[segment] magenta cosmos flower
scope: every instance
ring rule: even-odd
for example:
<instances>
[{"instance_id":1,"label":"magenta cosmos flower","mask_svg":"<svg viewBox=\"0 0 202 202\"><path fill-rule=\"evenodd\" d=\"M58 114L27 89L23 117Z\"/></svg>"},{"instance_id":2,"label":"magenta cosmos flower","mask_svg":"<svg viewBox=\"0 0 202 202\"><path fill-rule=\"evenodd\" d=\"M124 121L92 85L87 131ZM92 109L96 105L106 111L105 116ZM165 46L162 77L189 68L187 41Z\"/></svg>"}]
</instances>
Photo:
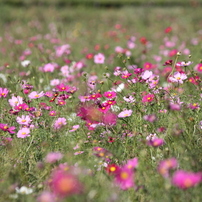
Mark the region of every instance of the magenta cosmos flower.
<instances>
[{"instance_id":1,"label":"magenta cosmos flower","mask_svg":"<svg viewBox=\"0 0 202 202\"><path fill-rule=\"evenodd\" d=\"M0 88L0 97L4 97L5 98L9 92L10 91L6 88Z\"/></svg>"},{"instance_id":2,"label":"magenta cosmos flower","mask_svg":"<svg viewBox=\"0 0 202 202\"><path fill-rule=\"evenodd\" d=\"M94 63L99 64L103 64L105 60L105 58L104 54L100 53L98 53L98 54L94 56Z\"/></svg>"},{"instance_id":3,"label":"magenta cosmos flower","mask_svg":"<svg viewBox=\"0 0 202 202\"><path fill-rule=\"evenodd\" d=\"M172 178L172 184L176 186L181 189L185 189L196 186L198 184L202 181L202 175L201 171L200 173L188 172L183 170L179 170L175 172Z\"/></svg>"},{"instance_id":4,"label":"magenta cosmos flower","mask_svg":"<svg viewBox=\"0 0 202 202\"><path fill-rule=\"evenodd\" d=\"M144 102L152 102L153 101L155 96L153 95L155 94L148 94L144 96L143 95L142 102L146 103Z\"/></svg>"},{"instance_id":5,"label":"magenta cosmos flower","mask_svg":"<svg viewBox=\"0 0 202 202\"><path fill-rule=\"evenodd\" d=\"M23 128L19 130L17 134L17 137L20 138L25 138L29 136L30 136L30 129L28 128Z\"/></svg>"},{"instance_id":6,"label":"magenta cosmos flower","mask_svg":"<svg viewBox=\"0 0 202 202\"><path fill-rule=\"evenodd\" d=\"M126 190L135 186L134 181L134 173L132 169L122 168L121 167L115 177L115 184L119 186L121 189Z\"/></svg>"},{"instance_id":7,"label":"magenta cosmos flower","mask_svg":"<svg viewBox=\"0 0 202 202\"><path fill-rule=\"evenodd\" d=\"M118 114L119 119L120 118L123 118L131 116L131 115L133 111L131 110L125 110L123 111Z\"/></svg>"},{"instance_id":8,"label":"magenta cosmos flower","mask_svg":"<svg viewBox=\"0 0 202 202\"><path fill-rule=\"evenodd\" d=\"M44 92L43 91L39 93L35 91L32 92L27 96L31 99L36 99L41 97L44 96Z\"/></svg>"},{"instance_id":9,"label":"magenta cosmos flower","mask_svg":"<svg viewBox=\"0 0 202 202\"><path fill-rule=\"evenodd\" d=\"M103 95L107 98L111 99L116 97L117 93L116 95L116 92L112 91L107 91L106 93L105 91Z\"/></svg>"},{"instance_id":10,"label":"magenta cosmos flower","mask_svg":"<svg viewBox=\"0 0 202 202\"><path fill-rule=\"evenodd\" d=\"M30 125L28 124L32 121L28 115L24 116L26 115L22 115L21 117L17 117L16 120L19 124L24 125Z\"/></svg>"},{"instance_id":11,"label":"magenta cosmos flower","mask_svg":"<svg viewBox=\"0 0 202 202\"><path fill-rule=\"evenodd\" d=\"M54 123L54 129L59 129L63 126L67 124L66 121L66 119L64 118L58 118Z\"/></svg>"}]
</instances>

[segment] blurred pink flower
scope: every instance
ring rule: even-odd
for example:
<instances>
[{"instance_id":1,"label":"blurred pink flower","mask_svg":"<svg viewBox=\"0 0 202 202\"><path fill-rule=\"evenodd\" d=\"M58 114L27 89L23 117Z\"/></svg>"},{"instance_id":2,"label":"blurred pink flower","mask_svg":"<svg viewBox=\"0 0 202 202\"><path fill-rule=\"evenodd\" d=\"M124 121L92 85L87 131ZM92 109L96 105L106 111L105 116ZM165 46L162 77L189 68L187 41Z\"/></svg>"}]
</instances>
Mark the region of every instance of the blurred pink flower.
<instances>
[{"instance_id":1,"label":"blurred pink flower","mask_svg":"<svg viewBox=\"0 0 202 202\"><path fill-rule=\"evenodd\" d=\"M135 186L134 181L134 173L132 169L120 168L115 176L115 181L114 181L116 185L118 185L121 189L126 190Z\"/></svg>"},{"instance_id":2,"label":"blurred pink flower","mask_svg":"<svg viewBox=\"0 0 202 202\"><path fill-rule=\"evenodd\" d=\"M66 121L66 119L64 118L58 118L54 123L54 129L59 129L63 126L67 124Z\"/></svg>"},{"instance_id":3,"label":"blurred pink flower","mask_svg":"<svg viewBox=\"0 0 202 202\"><path fill-rule=\"evenodd\" d=\"M20 104L23 104L23 98L19 96L15 97L16 96L12 95L12 98L8 100L8 101L10 105L10 106L14 107Z\"/></svg>"},{"instance_id":4,"label":"blurred pink flower","mask_svg":"<svg viewBox=\"0 0 202 202\"><path fill-rule=\"evenodd\" d=\"M70 196L70 195L79 194L81 193L83 188L81 184L77 178L77 177L70 173L63 170L57 170L53 172L49 181L50 181L50 185L49 183L52 192L59 197L62 198Z\"/></svg>"},{"instance_id":5,"label":"blurred pink flower","mask_svg":"<svg viewBox=\"0 0 202 202\"><path fill-rule=\"evenodd\" d=\"M59 152L51 152L47 154L45 158L45 162L50 163L54 163L61 159L62 159L63 155Z\"/></svg>"},{"instance_id":6,"label":"blurred pink flower","mask_svg":"<svg viewBox=\"0 0 202 202\"><path fill-rule=\"evenodd\" d=\"M171 75L168 79L170 80L168 81L175 82L182 84L184 80L188 79L187 78L186 74L178 72L175 72L172 77Z\"/></svg>"},{"instance_id":7,"label":"blurred pink flower","mask_svg":"<svg viewBox=\"0 0 202 202\"><path fill-rule=\"evenodd\" d=\"M105 58L104 54L100 53L96 54L98 55L94 55L94 63L99 64L103 64L105 60Z\"/></svg>"},{"instance_id":8,"label":"blurred pink flower","mask_svg":"<svg viewBox=\"0 0 202 202\"><path fill-rule=\"evenodd\" d=\"M46 191L42 192L37 198L37 202L56 202L57 200L57 198L52 192Z\"/></svg>"},{"instance_id":9,"label":"blurred pink flower","mask_svg":"<svg viewBox=\"0 0 202 202\"><path fill-rule=\"evenodd\" d=\"M198 184L201 182L202 182L202 174L200 171L199 173L189 172L183 170L180 170L176 171L173 175L172 180L172 184L181 189L185 189L196 186Z\"/></svg>"}]
</instances>

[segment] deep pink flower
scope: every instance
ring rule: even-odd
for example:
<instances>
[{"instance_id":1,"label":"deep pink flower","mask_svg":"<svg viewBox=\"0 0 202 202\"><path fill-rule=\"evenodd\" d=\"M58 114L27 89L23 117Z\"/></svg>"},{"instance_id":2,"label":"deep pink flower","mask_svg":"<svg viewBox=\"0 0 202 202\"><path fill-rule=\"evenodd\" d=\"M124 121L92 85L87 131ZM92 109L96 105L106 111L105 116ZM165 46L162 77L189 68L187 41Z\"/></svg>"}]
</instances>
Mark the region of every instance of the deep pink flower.
<instances>
[{"instance_id":1,"label":"deep pink flower","mask_svg":"<svg viewBox=\"0 0 202 202\"><path fill-rule=\"evenodd\" d=\"M54 111L50 111L49 114L51 116L56 116L56 111L52 110Z\"/></svg>"},{"instance_id":2,"label":"deep pink flower","mask_svg":"<svg viewBox=\"0 0 202 202\"><path fill-rule=\"evenodd\" d=\"M15 128L14 126L9 127L8 124L6 124L0 123L0 128L1 130L9 132L10 134L14 134L15 132L16 131L12 131L16 129Z\"/></svg>"},{"instance_id":3,"label":"deep pink flower","mask_svg":"<svg viewBox=\"0 0 202 202\"><path fill-rule=\"evenodd\" d=\"M8 94L9 92L10 91L6 88L0 88L0 98L3 97L5 98Z\"/></svg>"},{"instance_id":4,"label":"deep pink flower","mask_svg":"<svg viewBox=\"0 0 202 202\"><path fill-rule=\"evenodd\" d=\"M104 114L102 118L102 122L106 125L113 126L111 125L116 125L117 119L117 115L113 113L108 111L108 112Z\"/></svg>"},{"instance_id":5,"label":"deep pink flower","mask_svg":"<svg viewBox=\"0 0 202 202\"><path fill-rule=\"evenodd\" d=\"M198 73L202 73L202 63L197 64L194 68L194 70L198 72Z\"/></svg>"},{"instance_id":6,"label":"deep pink flower","mask_svg":"<svg viewBox=\"0 0 202 202\"><path fill-rule=\"evenodd\" d=\"M68 91L70 87L69 86L62 83L56 86L56 87L60 92L64 91Z\"/></svg>"},{"instance_id":7,"label":"deep pink flower","mask_svg":"<svg viewBox=\"0 0 202 202\"><path fill-rule=\"evenodd\" d=\"M149 62L145 62L143 66L144 71L145 70L149 70L153 68L155 66L153 64Z\"/></svg>"},{"instance_id":8,"label":"deep pink flower","mask_svg":"<svg viewBox=\"0 0 202 202\"><path fill-rule=\"evenodd\" d=\"M118 185L121 189L126 190L135 186L134 181L134 173L132 169L120 168L118 172L115 177L115 181L114 181L116 185Z\"/></svg>"},{"instance_id":9,"label":"deep pink flower","mask_svg":"<svg viewBox=\"0 0 202 202\"><path fill-rule=\"evenodd\" d=\"M106 168L105 169L106 172L110 175L116 175L119 171L120 167L118 165L114 164L108 164Z\"/></svg>"},{"instance_id":10,"label":"deep pink flower","mask_svg":"<svg viewBox=\"0 0 202 202\"><path fill-rule=\"evenodd\" d=\"M117 93L116 95L116 92L112 91L107 91L106 93L105 91L103 95L107 98L111 99L116 97Z\"/></svg>"},{"instance_id":11,"label":"deep pink flower","mask_svg":"<svg viewBox=\"0 0 202 202\"><path fill-rule=\"evenodd\" d=\"M197 103L191 103L187 106L191 109L194 110L195 109L199 109L200 107L201 106Z\"/></svg>"},{"instance_id":12,"label":"deep pink flower","mask_svg":"<svg viewBox=\"0 0 202 202\"><path fill-rule=\"evenodd\" d=\"M179 170L175 172L172 178L172 184L176 186L181 189L185 189L196 186L198 184L201 182L202 182L202 175L201 171L200 173L188 172L183 170Z\"/></svg>"},{"instance_id":13,"label":"deep pink flower","mask_svg":"<svg viewBox=\"0 0 202 202\"><path fill-rule=\"evenodd\" d=\"M142 102L152 102L153 101L155 97L154 94L148 94L144 96L143 95Z\"/></svg>"}]
</instances>

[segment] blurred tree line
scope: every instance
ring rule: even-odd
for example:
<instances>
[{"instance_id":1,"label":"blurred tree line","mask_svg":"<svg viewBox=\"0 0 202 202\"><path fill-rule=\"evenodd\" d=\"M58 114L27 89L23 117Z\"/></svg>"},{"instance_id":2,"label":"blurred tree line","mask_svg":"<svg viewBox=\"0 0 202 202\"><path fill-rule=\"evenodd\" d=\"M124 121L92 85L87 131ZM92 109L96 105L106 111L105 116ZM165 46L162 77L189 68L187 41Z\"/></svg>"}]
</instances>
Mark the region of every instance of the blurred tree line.
<instances>
[{"instance_id":1,"label":"blurred tree line","mask_svg":"<svg viewBox=\"0 0 202 202\"><path fill-rule=\"evenodd\" d=\"M173 6L177 5L182 6L193 6L193 7L202 5L202 0L0 0L0 3L9 5L14 6L20 6L39 5L53 5L57 6L72 5L82 5L100 7L98 6L109 7L114 7L128 5L148 5L165 6L169 5L170 6L174 5Z\"/></svg>"}]
</instances>

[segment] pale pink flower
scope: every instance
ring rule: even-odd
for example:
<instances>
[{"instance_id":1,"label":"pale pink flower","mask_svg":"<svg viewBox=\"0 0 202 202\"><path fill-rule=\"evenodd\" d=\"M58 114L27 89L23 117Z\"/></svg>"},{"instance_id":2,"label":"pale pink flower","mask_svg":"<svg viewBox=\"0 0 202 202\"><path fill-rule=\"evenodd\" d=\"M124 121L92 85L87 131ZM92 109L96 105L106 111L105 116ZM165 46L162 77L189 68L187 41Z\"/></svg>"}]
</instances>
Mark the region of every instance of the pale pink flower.
<instances>
[{"instance_id":1,"label":"pale pink flower","mask_svg":"<svg viewBox=\"0 0 202 202\"><path fill-rule=\"evenodd\" d=\"M63 155L59 152L51 152L47 154L45 158L45 162L50 163L54 163L60 160L61 158L62 160Z\"/></svg>"},{"instance_id":2,"label":"pale pink flower","mask_svg":"<svg viewBox=\"0 0 202 202\"><path fill-rule=\"evenodd\" d=\"M131 110L126 110L128 109L125 110L118 114L118 117L121 118L130 117L133 111Z\"/></svg>"},{"instance_id":3,"label":"pale pink flower","mask_svg":"<svg viewBox=\"0 0 202 202\"><path fill-rule=\"evenodd\" d=\"M11 99L8 100L8 101L10 105L10 106L14 107L20 104L23 104L23 98L19 96L15 97L14 94Z\"/></svg>"},{"instance_id":4,"label":"pale pink flower","mask_svg":"<svg viewBox=\"0 0 202 202\"><path fill-rule=\"evenodd\" d=\"M131 96L123 97L123 99L127 102L131 103L135 102L135 98L134 97L130 95Z\"/></svg>"},{"instance_id":5,"label":"pale pink flower","mask_svg":"<svg viewBox=\"0 0 202 202\"><path fill-rule=\"evenodd\" d=\"M169 79L171 82L176 82L182 84L184 80L188 79L187 78L186 74L178 72L176 72L172 75L174 76L170 76Z\"/></svg>"},{"instance_id":6,"label":"pale pink flower","mask_svg":"<svg viewBox=\"0 0 202 202\"><path fill-rule=\"evenodd\" d=\"M19 124L24 125L30 125L28 124L32 121L28 115L24 116L26 115L22 115L21 117L17 117L16 120Z\"/></svg>"},{"instance_id":7,"label":"pale pink flower","mask_svg":"<svg viewBox=\"0 0 202 202\"><path fill-rule=\"evenodd\" d=\"M54 123L54 129L59 129L63 126L67 124L66 121L66 119L64 118L58 118Z\"/></svg>"},{"instance_id":8,"label":"pale pink flower","mask_svg":"<svg viewBox=\"0 0 202 202\"><path fill-rule=\"evenodd\" d=\"M69 129L69 132L73 132L77 130L80 126L78 125L74 125L70 131Z\"/></svg>"},{"instance_id":9,"label":"pale pink flower","mask_svg":"<svg viewBox=\"0 0 202 202\"><path fill-rule=\"evenodd\" d=\"M94 56L94 62L97 64L103 64L105 60L105 58L104 54L100 53L98 53L98 54Z\"/></svg>"},{"instance_id":10,"label":"pale pink flower","mask_svg":"<svg viewBox=\"0 0 202 202\"><path fill-rule=\"evenodd\" d=\"M32 92L27 96L31 99L36 99L41 97L44 96L44 92L43 91L39 93L35 91Z\"/></svg>"},{"instance_id":11,"label":"pale pink flower","mask_svg":"<svg viewBox=\"0 0 202 202\"><path fill-rule=\"evenodd\" d=\"M53 86L59 85L60 81L59 79L54 79L50 81L50 85Z\"/></svg>"},{"instance_id":12,"label":"pale pink flower","mask_svg":"<svg viewBox=\"0 0 202 202\"><path fill-rule=\"evenodd\" d=\"M141 75L142 79L146 80L150 78L153 74L153 72L148 70L147 70L143 72L142 73Z\"/></svg>"},{"instance_id":13,"label":"pale pink flower","mask_svg":"<svg viewBox=\"0 0 202 202\"><path fill-rule=\"evenodd\" d=\"M37 202L56 202L57 201L56 197L57 198L53 193L48 191L46 191L42 192L39 196L38 195Z\"/></svg>"},{"instance_id":14,"label":"pale pink flower","mask_svg":"<svg viewBox=\"0 0 202 202\"><path fill-rule=\"evenodd\" d=\"M29 136L30 136L30 129L28 128L24 128L20 129L17 133L17 137L20 138L25 138Z\"/></svg>"},{"instance_id":15,"label":"pale pink flower","mask_svg":"<svg viewBox=\"0 0 202 202\"><path fill-rule=\"evenodd\" d=\"M48 63L43 66L43 71L46 72L53 72L55 69L55 65L51 63Z\"/></svg>"}]
</instances>

